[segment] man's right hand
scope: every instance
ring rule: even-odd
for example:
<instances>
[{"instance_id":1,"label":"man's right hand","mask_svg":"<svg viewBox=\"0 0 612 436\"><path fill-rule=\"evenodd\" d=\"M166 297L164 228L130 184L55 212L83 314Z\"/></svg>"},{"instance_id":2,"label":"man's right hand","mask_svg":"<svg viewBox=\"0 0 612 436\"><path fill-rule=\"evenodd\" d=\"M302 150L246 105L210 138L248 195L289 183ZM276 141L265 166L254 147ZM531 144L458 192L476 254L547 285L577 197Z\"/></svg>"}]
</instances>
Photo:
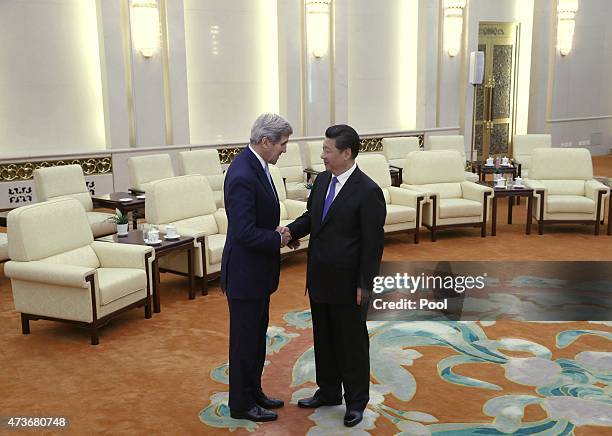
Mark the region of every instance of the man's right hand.
<instances>
[{"instance_id":1,"label":"man's right hand","mask_svg":"<svg viewBox=\"0 0 612 436\"><path fill-rule=\"evenodd\" d=\"M278 226L276 230L281 236L281 247L283 247L287 245L292 238L291 235L289 228L282 226Z\"/></svg>"}]
</instances>

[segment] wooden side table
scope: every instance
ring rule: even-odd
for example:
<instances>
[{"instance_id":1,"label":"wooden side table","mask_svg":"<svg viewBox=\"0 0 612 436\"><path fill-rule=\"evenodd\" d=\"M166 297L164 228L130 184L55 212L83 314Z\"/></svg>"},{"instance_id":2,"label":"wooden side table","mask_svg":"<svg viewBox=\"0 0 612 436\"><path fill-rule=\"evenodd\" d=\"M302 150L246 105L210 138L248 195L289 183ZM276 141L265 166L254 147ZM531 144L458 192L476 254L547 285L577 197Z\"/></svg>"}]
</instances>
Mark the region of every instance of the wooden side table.
<instances>
[{"instance_id":1,"label":"wooden side table","mask_svg":"<svg viewBox=\"0 0 612 436\"><path fill-rule=\"evenodd\" d=\"M142 216L144 216L145 206L145 199L127 192L115 192L109 194L98 196L93 196L92 198L93 206L96 208L100 207L105 208L118 209L123 214L132 213L132 219L133 229L136 229L137 225L137 220L133 212L142 212ZM120 201L121 197L125 199L130 198L130 201Z\"/></svg>"},{"instance_id":2,"label":"wooden side table","mask_svg":"<svg viewBox=\"0 0 612 436\"><path fill-rule=\"evenodd\" d=\"M534 195L534 190L525 186L519 187L514 187L510 189L506 188L496 188L492 182L481 182L479 183L494 188L494 194L492 206L491 235L496 237L497 213L497 204L499 198L508 198L508 224L512 224L512 211L514 199L523 196L528 197L527 210L526 235L531 234L531 229Z\"/></svg>"},{"instance_id":3,"label":"wooden side table","mask_svg":"<svg viewBox=\"0 0 612 436\"><path fill-rule=\"evenodd\" d=\"M147 245L153 247L155 252L155 259L152 264L153 272L153 305L155 313L159 313L161 309L159 288L160 282L159 259L171 253L186 250L188 259L189 295L189 299L195 299L195 253L194 238L190 236L182 236L176 239L168 240L161 237L159 244L146 244L143 239L142 234L142 230L130 230L126 236L110 235L96 240L102 241L128 244L143 245Z\"/></svg>"}]
</instances>

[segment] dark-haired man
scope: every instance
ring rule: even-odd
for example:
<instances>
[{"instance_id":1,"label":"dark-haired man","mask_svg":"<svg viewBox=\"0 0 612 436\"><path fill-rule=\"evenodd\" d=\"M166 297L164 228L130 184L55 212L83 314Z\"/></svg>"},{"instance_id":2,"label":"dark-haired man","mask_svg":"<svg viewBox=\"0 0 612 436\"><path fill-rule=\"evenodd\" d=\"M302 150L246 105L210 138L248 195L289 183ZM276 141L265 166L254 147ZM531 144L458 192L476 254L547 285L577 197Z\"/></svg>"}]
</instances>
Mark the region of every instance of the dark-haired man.
<instances>
[{"instance_id":1,"label":"dark-haired man","mask_svg":"<svg viewBox=\"0 0 612 436\"><path fill-rule=\"evenodd\" d=\"M373 279L378 273L384 245L383 227L386 216L385 200L381 188L357 167L355 159L359 151L360 140L356 131L348 125L335 125L326 129L322 155L327 170L317 176L304 214L288 226L294 242L310 233L306 284L309 294L312 317L315 354L317 390L313 397L300 400L298 406L306 408L342 404L342 386L346 405L344 424L351 427L360 422L369 399L369 341L365 319Z\"/></svg>"}]
</instances>

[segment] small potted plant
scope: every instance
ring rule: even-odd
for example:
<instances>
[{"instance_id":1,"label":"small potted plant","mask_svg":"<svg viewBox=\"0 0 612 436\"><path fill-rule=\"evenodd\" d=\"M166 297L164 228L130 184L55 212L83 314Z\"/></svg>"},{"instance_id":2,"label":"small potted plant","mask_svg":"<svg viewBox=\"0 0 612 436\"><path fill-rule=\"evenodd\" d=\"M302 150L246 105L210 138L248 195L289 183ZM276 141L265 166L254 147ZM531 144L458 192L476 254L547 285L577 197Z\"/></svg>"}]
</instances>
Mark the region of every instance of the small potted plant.
<instances>
[{"instance_id":1,"label":"small potted plant","mask_svg":"<svg viewBox=\"0 0 612 436\"><path fill-rule=\"evenodd\" d=\"M115 214L107 219L113 222L117 225L117 236L126 236L128 233L128 223L129 225L128 215L121 212L120 210L116 209Z\"/></svg>"}]
</instances>

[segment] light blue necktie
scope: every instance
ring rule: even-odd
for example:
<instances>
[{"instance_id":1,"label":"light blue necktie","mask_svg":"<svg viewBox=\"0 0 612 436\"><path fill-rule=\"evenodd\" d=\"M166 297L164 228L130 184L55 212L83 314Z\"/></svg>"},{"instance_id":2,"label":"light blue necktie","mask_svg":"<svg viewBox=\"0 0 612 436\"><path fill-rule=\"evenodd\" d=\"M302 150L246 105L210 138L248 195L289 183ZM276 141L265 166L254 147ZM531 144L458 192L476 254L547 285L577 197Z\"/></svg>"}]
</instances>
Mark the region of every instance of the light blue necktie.
<instances>
[{"instance_id":1,"label":"light blue necktie","mask_svg":"<svg viewBox=\"0 0 612 436\"><path fill-rule=\"evenodd\" d=\"M323 211L321 221L323 221L324 220L333 201L335 196L335 193L336 185L338 181L337 177L334 176L331 181L328 195L325 199Z\"/></svg>"}]
</instances>

